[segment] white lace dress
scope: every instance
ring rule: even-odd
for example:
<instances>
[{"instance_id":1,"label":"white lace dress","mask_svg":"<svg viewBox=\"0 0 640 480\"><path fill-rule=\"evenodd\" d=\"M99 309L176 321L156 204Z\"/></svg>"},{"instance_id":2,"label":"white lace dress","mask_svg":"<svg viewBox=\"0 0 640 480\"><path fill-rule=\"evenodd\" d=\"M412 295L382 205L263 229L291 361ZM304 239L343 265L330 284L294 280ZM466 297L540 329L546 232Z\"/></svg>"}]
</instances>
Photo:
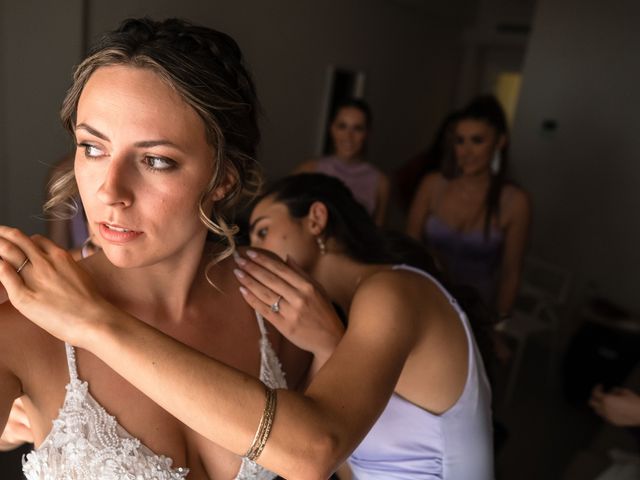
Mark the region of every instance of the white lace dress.
<instances>
[{"instance_id":1,"label":"white lace dress","mask_svg":"<svg viewBox=\"0 0 640 480\"><path fill-rule=\"evenodd\" d=\"M53 422L52 429L41 445L23 458L23 471L27 480L178 480L187 478L190 469L182 467L174 468L172 459L163 455L157 455L124 429L88 392L88 383L78 378L74 347L66 345L70 381L66 388L66 396L58 417ZM268 339L263 319L257 315L261 336L260 345L261 357L260 380L271 388L286 388L286 380L280 363ZM236 480L271 480L277 476L244 457Z\"/></svg>"}]
</instances>

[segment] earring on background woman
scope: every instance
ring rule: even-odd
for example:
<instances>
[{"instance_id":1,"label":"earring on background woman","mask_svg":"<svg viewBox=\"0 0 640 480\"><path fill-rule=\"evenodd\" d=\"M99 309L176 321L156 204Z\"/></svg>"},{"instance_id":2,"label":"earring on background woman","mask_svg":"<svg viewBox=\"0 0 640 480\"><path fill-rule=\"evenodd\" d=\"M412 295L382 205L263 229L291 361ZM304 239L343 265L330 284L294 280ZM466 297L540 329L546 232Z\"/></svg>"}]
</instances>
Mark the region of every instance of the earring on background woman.
<instances>
[{"instance_id":1,"label":"earring on background woman","mask_svg":"<svg viewBox=\"0 0 640 480\"><path fill-rule=\"evenodd\" d=\"M493 175L497 175L499 173L502 161L502 157L501 153L499 149L496 149L494 153L490 164L490 168L491 172Z\"/></svg>"},{"instance_id":2,"label":"earring on background woman","mask_svg":"<svg viewBox=\"0 0 640 480\"><path fill-rule=\"evenodd\" d=\"M323 239L319 236L317 237L316 238L316 242L319 248L321 255L327 254L326 253L326 245Z\"/></svg>"}]
</instances>

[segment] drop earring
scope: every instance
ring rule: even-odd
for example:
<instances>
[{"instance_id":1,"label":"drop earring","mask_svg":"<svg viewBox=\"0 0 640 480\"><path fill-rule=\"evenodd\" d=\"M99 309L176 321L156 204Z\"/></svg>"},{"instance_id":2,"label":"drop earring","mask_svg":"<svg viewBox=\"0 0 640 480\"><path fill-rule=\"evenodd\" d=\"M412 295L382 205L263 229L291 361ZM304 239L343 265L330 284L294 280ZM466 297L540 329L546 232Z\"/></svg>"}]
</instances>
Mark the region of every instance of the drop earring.
<instances>
[{"instance_id":1,"label":"drop earring","mask_svg":"<svg viewBox=\"0 0 640 480\"><path fill-rule=\"evenodd\" d=\"M496 149L493 155L490 165L490 170L492 174L493 175L497 175L500 171L502 160L502 155L499 149Z\"/></svg>"},{"instance_id":2,"label":"drop earring","mask_svg":"<svg viewBox=\"0 0 640 480\"><path fill-rule=\"evenodd\" d=\"M316 238L316 242L320 251L321 255L327 254L326 253L326 245L323 239L319 236L317 237Z\"/></svg>"}]
</instances>

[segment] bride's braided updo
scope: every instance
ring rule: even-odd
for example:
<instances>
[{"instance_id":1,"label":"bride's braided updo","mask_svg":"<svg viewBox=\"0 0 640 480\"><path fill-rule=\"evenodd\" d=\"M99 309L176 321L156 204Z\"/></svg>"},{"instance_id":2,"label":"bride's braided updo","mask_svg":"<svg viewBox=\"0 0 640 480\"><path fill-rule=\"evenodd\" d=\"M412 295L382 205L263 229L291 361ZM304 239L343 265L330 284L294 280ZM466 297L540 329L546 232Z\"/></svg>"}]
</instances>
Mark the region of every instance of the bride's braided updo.
<instances>
[{"instance_id":1,"label":"bride's braided updo","mask_svg":"<svg viewBox=\"0 0 640 480\"><path fill-rule=\"evenodd\" d=\"M120 65L149 69L155 72L193 108L203 120L208 140L215 150L213 175L200 201L200 218L210 231L226 241L227 247L217 258L225 258L235 249L233 238L237 228L227 223L241 199L252 198L259 188L261 176L255 157L260 135L257 118L259 107L253 82L243 62L242 53L234 40L224 33L178 19L159 21L144 18L124 20L117 29L102 36L90 51L86 58L75 70L72 85L63 101L61 119L64 126L75 138L76 113L80 96L91 75L100 67ZM49 211L62 204L70 204L78 191L72 168L60 175L50 188L50 199L45 205L45 211ZM223 198L215 203L212 213L204 211L203 204L206 196L229 179L233 179L231 187Z\"/></svg>"}]
</instances>

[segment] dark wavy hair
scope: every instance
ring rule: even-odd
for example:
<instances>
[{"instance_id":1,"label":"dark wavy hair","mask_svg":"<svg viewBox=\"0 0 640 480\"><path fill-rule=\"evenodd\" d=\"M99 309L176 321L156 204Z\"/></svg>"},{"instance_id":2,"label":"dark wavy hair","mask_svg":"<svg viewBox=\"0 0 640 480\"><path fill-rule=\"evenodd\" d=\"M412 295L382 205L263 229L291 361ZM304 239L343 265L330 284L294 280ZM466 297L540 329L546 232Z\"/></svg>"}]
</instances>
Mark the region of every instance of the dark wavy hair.
<instances>
[{"instance_id":1,"label":"dark wavy hair","mask_svg":"<svg viewBox=\"0 0 640 480\"><path fill-rule=\"evenodd\" d=\"M270 196L275 201L283 203L292 217L298 219L306 217L313 202L321 202L326 206L328 213L328 221L323 234L324 238L333 238L346 255L358 261L371 264L380 263L411 263L437 275L437 270L430 256L422 245L397 232L384 231L378 228L364 207L354 197L350 189L340 180L334 177L319 173L302 173L285 177L269 185L256 201Z\"/></svg>"},{"instance_id":2,"label":"dark wavy hair","mask_svg":"<svg viewBox=\"0 0 640 480\"><path fill-rule=\"evenodd\" d=\"M484 231L485 239L489 237L492 217L500 215L499 204L503 186L507 183L507 175L509 160L509 134L506 116L502 107L494 95L483 95L475 98L456 114L456 124L465 120L473 120L485 122L494 129L497 137L504 135L506 139L505 145L502 147L500 167L497 172L492 172L490 183L485 202L486 212L484 222ZM450 155L449 163L443 168L443 174L450 178L456 175L457 170L454 156Z\"/></svg>"},{"instance_id":3,"label":"dark wavy hair","mask_svg":"<svg viewBox=\"0 0 640 480\"><path fill-rule=\"evenodd\" d=\"M492 354L490 335L492 326L497 320L495 313L483 303L480 296L472 288L454 286L436 264L433 258L423 244L399 232L381 230L374 222L366 210L353 196L348 187L339 179L319 173L302 173L285 177L268 186L255 202L268 198L284 204L293 218L299 219L306 216L314 202L322 202L328 210L328 220L323 236L336 240L343 253L355 260L370 264L407 264L421 269L432 275L451 292L468 315L477 341L486 363Z\"/></svg>"},{"instance_id":4,"label":"dark wavy hair","mask_svg":"<svg viewBox=\"0 0 640 480\"><path fill-rule=\"evenodd\" d=\"M330 117L329 124L333 123L337 116L340 110L344 108L355 108L361 111L365 115L366 125L367 129L371 129L373 118L372 112L370 107L367 102L361 99L357 98L345 98L337 103Z\"/></svg>"},{"instance_id":5,"label":"dark wavy hair","mask_svg":"<svg viewBox=\"0 0 640 480\"><path fill-rule=\"evenodd\" d=\"M243 56L236 42L225 33L174 18L161 21L141 18L124 20L117 29L103 35L91 49L88 55L75 70L72 84L64 99L60 115L64 127L74 136L78 103L83 89L94 72L101 67L124 65L153 71L185 100L203 119L208 142L215 148L214 172L200 201L200 219L211 232L228 243L228 247L218 258L223 258L231 253L235 246L233 238L236 228L228 223L239 201L247 197L253 198L260 187L261 173L255 158L260 136L258 121L259 106L252 78L244 64ZM50 186L50 201L45 204L45 211L51 211L61 204L69 204L78 191L72 168ZM215 206L210 218L202 205L206 196L226 181L229 176L234 180L232 188Z\"/></svg>"}]
</instances>

